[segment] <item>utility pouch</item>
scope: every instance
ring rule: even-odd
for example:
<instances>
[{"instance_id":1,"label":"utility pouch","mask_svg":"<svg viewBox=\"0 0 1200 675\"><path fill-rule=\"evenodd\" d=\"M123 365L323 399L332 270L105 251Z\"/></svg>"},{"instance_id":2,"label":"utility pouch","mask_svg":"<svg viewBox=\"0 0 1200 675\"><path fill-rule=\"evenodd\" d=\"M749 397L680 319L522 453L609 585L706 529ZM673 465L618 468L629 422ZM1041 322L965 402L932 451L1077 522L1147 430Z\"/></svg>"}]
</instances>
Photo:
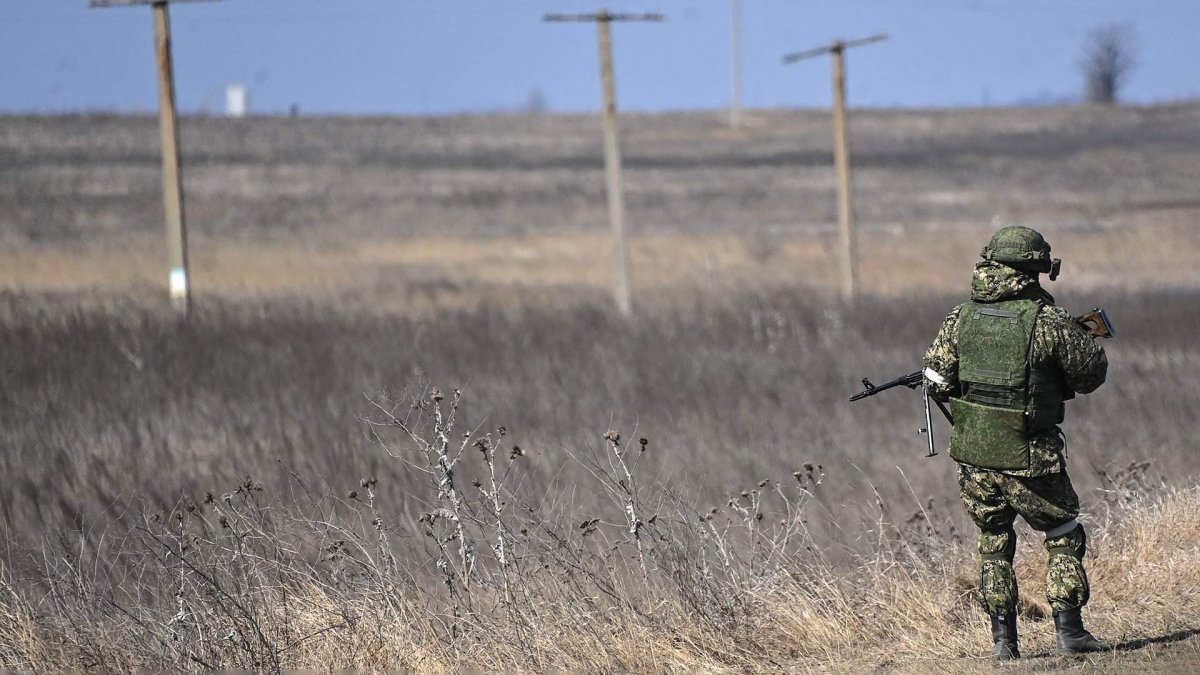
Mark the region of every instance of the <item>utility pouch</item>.
<instances>
[{"instance_id":1,"label":"utility pouch","mask_svg":"<svg viewBox=\"0 0 1200 675\"><path fill-rule=\"evenodd\" d=\"M950 398L950 407L954 422L950 448L951 458L983 469L1004 470L1017 470L1030 468L1030 451L1025 411L1021 409L1008 409L985 405L957 398Z\"/></svg>"}]
</instances>

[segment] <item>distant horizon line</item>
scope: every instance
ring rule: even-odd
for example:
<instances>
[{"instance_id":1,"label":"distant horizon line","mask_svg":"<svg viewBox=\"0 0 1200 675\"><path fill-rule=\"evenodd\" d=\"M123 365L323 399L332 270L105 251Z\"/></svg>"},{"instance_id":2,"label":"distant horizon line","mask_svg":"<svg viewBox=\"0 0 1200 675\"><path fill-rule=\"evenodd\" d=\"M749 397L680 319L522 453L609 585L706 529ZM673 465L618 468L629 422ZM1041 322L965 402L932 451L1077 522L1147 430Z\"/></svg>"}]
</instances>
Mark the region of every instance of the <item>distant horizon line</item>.
<instances>
[{"instance_id":1,"label":"distant horizon line","mask_svg":"<svg viewBox=\"0 0 1200 675\"><path fill-rule=\"evenodd\" d=\"M241 117L227 115L222 111L180 110L179 116L185 118L241 119L310 118L430 118L540 116L556 117L600 116L601 110L532 110L515 107L507 108L415 113L411 112L312 112L281 110L251 111ZM886 112L965 111L1019 109L1092 108L1096 109L1111 108L1142 109L1178 107L1200 103L1200 96L1150 102L1118 102L1114 104L1089 103L1082 100L1016 101L1008 103L930 105L857 105L849 107L851 111ZM157 109L117 109L96 107L56 110L21 110L0 108L0 117L158 117ZM706 115L729 116L729 107L693 107L687 108L643 109L634 108L621 110L619 114L636 116L683 115ZM830 106L744 107L740 108L743 115L756 113L773 114L792 112L810 114L830 114Z\"/></svg>"}]
</instances>

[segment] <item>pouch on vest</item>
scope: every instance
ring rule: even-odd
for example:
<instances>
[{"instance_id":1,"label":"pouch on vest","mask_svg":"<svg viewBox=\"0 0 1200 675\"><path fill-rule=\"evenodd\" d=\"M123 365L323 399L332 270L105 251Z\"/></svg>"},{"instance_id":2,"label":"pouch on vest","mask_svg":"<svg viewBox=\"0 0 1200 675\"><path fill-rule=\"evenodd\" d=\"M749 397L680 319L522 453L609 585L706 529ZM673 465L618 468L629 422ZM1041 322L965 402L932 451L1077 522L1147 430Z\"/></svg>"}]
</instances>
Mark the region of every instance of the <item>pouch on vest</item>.
<instances>
[{"instance_id":1,"label":"pouch on vest","mask_svg":"<svg viewBox=\"0 0 1200 675\"><path fill-rule=\"evenodd\" d=\"M951 398L950 409L955 422L951 439L951 456L955 460L987 469L1027 469L1030 465L1030 451L1024 410L997 408L960 399Z\"/></svg>"}]
</instances>

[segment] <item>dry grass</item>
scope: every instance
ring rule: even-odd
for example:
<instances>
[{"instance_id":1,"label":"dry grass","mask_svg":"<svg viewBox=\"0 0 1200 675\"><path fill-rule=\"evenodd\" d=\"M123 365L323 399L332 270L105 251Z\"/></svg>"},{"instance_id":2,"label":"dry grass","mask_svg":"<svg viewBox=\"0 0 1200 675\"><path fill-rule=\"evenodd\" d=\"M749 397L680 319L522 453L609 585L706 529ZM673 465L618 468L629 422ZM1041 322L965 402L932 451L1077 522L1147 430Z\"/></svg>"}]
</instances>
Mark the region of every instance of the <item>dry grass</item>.
<instances>
[{"instance_id":1,"label":"dry grass","mask_svg":"<svg viewBox=\"0 0 1200 675\"><path fill-rule=\"evenodd\" d=\"M611 423L637 428L663 449L651 459L652 472L695 482L698 497L718 505L730 491L767 476L789 473L805 462L820 463L837 479L825 489L812 527L835 534L830 514L863 509L873 483L890 505L912 502L896 468L906 471L922 503L933 497L939 521L960 517L950 462L920 458L919 398L905 390L852 405L845 402L863 376L878 379L911 371L954 297L865 300L855 308L839 306L797 289L679 302L669 299L644 307L642 317L630 323L584 302L504 309L492 306L429 317L333 308L323 304L202 301L188 325L119 296L100 306L68 296L0 294L0 438L7 450L0 458L7 489L0 493L0 510L9 541L33 544L45 533L85 529L121 504L144 500L161 507L249 474L278 488L294 470L340 493L371 472L399 491L410 481L380 457L356 420L368 411L362 396L427 377L470 387L475 401L465 412L468 423L502 422L531 453L532 480L545 489L556 475L566 483L587 478L563 461L562 448L579 451L595 444L594 428ZM1072 403L1067 426L1073 475L1085 497L1104 485L1099 475L1150 458L1153 479L1193 475L1198 471L1189 420L1200 373L1192 336L1195 292L1154 292L1108 295L1105 303L1118 323L1119 337L1106 344L1112 362L1109 383L1096 394ZM1090 306L1091 294L1061 298L1071 309Z\"/></svg>"},{"instance_id":2,"label":"dry grass","mask_svg":"<svg viewBox=\"0 0 1200 675\"><path fill-rule=\"evenodd\" d=\"M868 549L834 566L815 547L804 525L809 503L824 481L811 469L783 482L764 481L720 509L698 511L671 486L640 483L639 454L656 450L610 440L606 457L586 459L599 492L612 498L610 512L579 524L559 497L533 505L501 484L507 515L485 510L489 500L462 484L461 520L437 513L452 510L446 480L457 461L479 461L520 473L521 457L496 455L503 433L478 435L450 441L441 461L421 462L421 447L432 452L453 433L453 408L431 403L428 390L414 400L427 411L437 405L437 423L406 411L381 417L380 439L394 460L432 468L425 493L405 496L432 509L418 519L424 540L395 550L388 543L409 528L386 515L395 505L378 504L370 479L348 498L307 494L290 506L246 480L235 491L148 516L137 528L91 548L48 550L34 579L5 574L0 603L0 666L41 670L194 668L483 670L654 671L909 671L974 672L986 662L987 634L973 595L974 555L962 542L947 547L944 533L928 520L916 527L889 521L881 504ZM1087 614L1093 631L1118 645L1118 652L1088 657L1089 669L1120 669L1126 653L1200 633L1200 489L1148 490L1132 480L1109 500L1110 511L1091 521L1090 574L1095 591ZM1034 669L1071 668L1074 660L1051 657L1054 630L1039 595L1045 564L1040 548L1026 536L1019 554L1024 654ZM629 528L615 515L629 503L648 518ZM1184 649L1167 662L1176 667L1196 666L1197 653ZM509 537L508 557L483 552L496 537ZM479 546L470 566L458 567L463 540ZM412 430L411 442L390 436L388 430Z\"/></svg>"}]
</instances>

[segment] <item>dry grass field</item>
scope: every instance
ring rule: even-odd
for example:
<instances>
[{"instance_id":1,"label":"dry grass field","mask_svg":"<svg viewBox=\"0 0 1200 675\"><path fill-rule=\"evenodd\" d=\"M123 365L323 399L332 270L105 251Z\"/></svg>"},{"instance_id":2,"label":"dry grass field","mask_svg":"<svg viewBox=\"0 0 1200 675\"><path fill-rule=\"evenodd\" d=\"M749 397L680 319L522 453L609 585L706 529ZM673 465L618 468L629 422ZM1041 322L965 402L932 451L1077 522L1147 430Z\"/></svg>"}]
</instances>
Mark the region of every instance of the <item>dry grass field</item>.
<instances>
[{"instance_id":1,"label":"dry grass field","mask_svg":"<svg viewBox=\"0 0 1200 675\"><path fill-rule=\"evenodd\" d=\"M1200 198L1200 104L1163 107L856 112L852 122L864 294L853 306L838 301L828 116L814 112L759 112L737 133L707 113L623 117L636 315L628 321L611 312L598 121L588 116L507 116L423 119L185 119L183 135L196 313L184 323L166 309L155 120L99 116L0 119L0 531L0 667L21 669L342 668L594 670L976 671L989 645L972 596L973 532L959 505L949 458L925 459L917 395L905 390L848 405L863 375L877 381L914 370L942 315L964 295L972 263L997 222L1021 221L1042 230L1066 262L1051 290L1072 311L1106 305L1117 324L1107 385L1068 406L1069 465L1087 512L1095 593L1088 620L1124 650L1081 663L1047 656L1052 636L1039 590L1044 554L1027 528L1020 557L1028 670L1193 670L1198 654L1200 533L1194 417L1200 392ZM434 403L447 414L455 387L465 392L442 459ZM430 471L463 442L453 498ZM622 431L616 449L600 435Z\"/></svg>"},{"instance_id":2,"label":"dry grass field","mask_svg":"<svg viewBox=\"0 0 1200 675\"><path fill-rule=\"evenodd\" d=\"M609 275L598 122L590 116L511 116L426 119L189 119L183 126L186 189L196 289L199 294L314 297L403 311L477 305L480 294L518 295L512 302L542 302L574 293L603 292ZM870 293L905 294L961 288L964 268L995 221L1036 223L1067 256L1073 287L1134 288L1198 285L1195 172L1200 162L1200 104L1151 108L1085 108L917 112L867 111L854 114L852 141L864 287ZM797 286L825 290L837 279L829 116L818 112L759 112L737 133L712 114L628 115L623 121L634 283L640 295L662 292L670 296ZM163 273L156 127L153 118L89 117L9 118L0 127L0 286L30 290L135 292L160 284Z\"/></svg>"}]
</instances>

